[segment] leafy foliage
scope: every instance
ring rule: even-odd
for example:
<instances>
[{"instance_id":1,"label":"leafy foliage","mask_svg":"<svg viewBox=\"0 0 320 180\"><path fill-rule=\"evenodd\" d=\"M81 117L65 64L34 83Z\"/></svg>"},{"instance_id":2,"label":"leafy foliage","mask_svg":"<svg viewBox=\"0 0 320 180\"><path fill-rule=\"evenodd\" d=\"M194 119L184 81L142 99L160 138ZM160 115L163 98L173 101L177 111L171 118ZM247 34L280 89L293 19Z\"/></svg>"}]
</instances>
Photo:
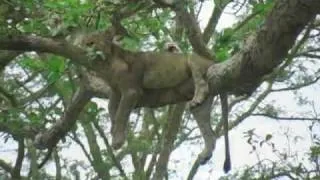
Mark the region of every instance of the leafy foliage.
<instances>
[{"instance_id":1,"label":"leafy foliage","mask_svg":"<svg viewBox=\"0 0 320 180\"><path fill-rule=\"evenodd\" d=\"M164 107L156 109L142 108L132 113L128 143L125 147L115 153L109 145L110 120L108 112L105 107L107 102L100 99L92 99L83 109L77 109L73 111L80 122L53 151L50 165L44 167L38 171L36 167L47 154L36 150L30 141L36 133L57 122L64 117L70 103L74 101L71 96L76 93L78 88L87 86L82 80L81 67L71 64L68 59L51 54L36 52L25 53L0 51L0 66L4 69L0 78L0 134L1 140L0 155L0 179L16 178L67 179L149 179L163 167L167 179L181 178L186 179L186 168L191 169L190 165L198 153L197 148L202 145L201 136L189 112L185 111L182 117L176 117L169 113L174 108ZM281 177L288 177L294 179L319 179L320 149L319 128L319 105L309 89L318 89L317 84L319 77L319 20L316 20L301 36L285 61L268 76L263 78L264 82L251 97L230 97L230 128L234 129L252 118L261 118L256 121L269 122L273 119L279 120L304 121L310 126L307 132L311 134L308 150L298 157L304 162L297 162L297 154L284 151L277 141L276 137L287 137L287 134L278 134L270 129L264 133L258 132L258 128L246 128L242 137L249 149L248 156L255 155L262 158L256 159L255 164L246 164L220 179L275 179ZM90 0L66 0L62 1L44 0L3 0L0 4L0 36L33 35L69 40L77 33L102 31L113 24L114 15L125 11L120 23L126 29L129 36L121 40L121 47L134 51L161 51L165 42L176 41L184 53L189 53L196 48L191 46L190 37L191 22L179 22L179 15L170 8L165 7L155 1L134 1L120 0L114 1ZM271 0L225 1L227 7L222 6L216 16L217 20L222 15L219 23L223 23L224 14L232 14L237 18L232 26L219 29L215 28L211 33L212 41L206 39L207 45L220 62L228 60L243 47L246 38L261 28L268 13L275 2ZM187 1L180 10L185 10L202 24L199 14L210 11L206 7L210 1ZM220 137L222 133L219 103L215 98L211 113L214 132ZM171 130L172 123L168 119L182 119L182 123L175 135ZM267 148L277 159L267 159L262 156ZM293 102L283 104L283 97L289 94L293 95ZM206 171L200 168L197 175L201 176ZM188 177L193 177L197 171L190 171ZM294 103L294 111L286 107ZM292 135L291 142L300 137ZM7 151L15 156L7 158ZM174 137L172 142L168 141L169 137ZM211 176L218 177L214 171ZM218 6L220 1L214 1ZM181 24L187 23L187 28Z\"/></svg>"}]
</instances>

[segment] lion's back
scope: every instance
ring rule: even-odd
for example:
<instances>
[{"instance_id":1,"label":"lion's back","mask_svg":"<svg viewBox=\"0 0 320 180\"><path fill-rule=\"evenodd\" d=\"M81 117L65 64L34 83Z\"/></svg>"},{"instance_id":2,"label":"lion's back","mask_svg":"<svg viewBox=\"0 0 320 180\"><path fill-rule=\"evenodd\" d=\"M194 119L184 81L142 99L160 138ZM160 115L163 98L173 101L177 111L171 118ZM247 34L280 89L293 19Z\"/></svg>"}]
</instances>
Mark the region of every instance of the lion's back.
<instances>
[{"instance_id":1,"label":"lion's back","mask_svg":"<svg viewBox=\"0 0 320 180\"><path fill-rule=\"evenodd\" d=\"M181 83L189 78L190 74L188 69L186 55L180 54L161 52L163 53L148 53L145 57L147 62L146 69L143 80L143 84L145 88L164 88L173 87Z\"/></svg>"}]
</instances>

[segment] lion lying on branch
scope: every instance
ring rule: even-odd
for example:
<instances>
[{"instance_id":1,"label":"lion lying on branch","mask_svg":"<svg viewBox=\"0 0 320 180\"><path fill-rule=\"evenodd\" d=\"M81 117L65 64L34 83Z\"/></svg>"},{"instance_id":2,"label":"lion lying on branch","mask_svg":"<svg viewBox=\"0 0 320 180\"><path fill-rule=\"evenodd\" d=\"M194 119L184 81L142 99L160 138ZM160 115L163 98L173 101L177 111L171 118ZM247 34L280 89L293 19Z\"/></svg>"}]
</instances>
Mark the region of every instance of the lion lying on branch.
<instances>
[{"instance_id":1,"label":"lion lying on branch","mask_svg":"<svg viewBox=\"0 0 320 180\"><path fill-rule=\"evenodd\" d=\"M112 122L111 135L112 133L112 144L113 148L118 149L124 144L126 138L126 134L129 116L131 112L137 105L137 103L146 89L158 89L175 87L192 78L194 83L195 89L194 95L189 107L193 108L202 103L207 98L209 91L209 87L205 77L206 72L209 66L213 64L213 61L204 58L196 54L187 55L169 52L133 52L125 50L113 43L113 39L116 35L114 30L111 27L108 31L104 32L93 33L89 35L80 38L80 45L90 49L89 53L91 54L94 63L101 63L101 66L97 65L95 70L99 76L106 80L111 88L111 94L108 108Z\"/></svg>"},{"instance_id":2,"label":"lion lying on branch","mask_svg":"<svg viewBox=\"0 0 320 180\"><path fill-rule=\"evenodd\" d=\"M216 141L217 136L213 131L210 124L210 116L212 101L212 96L219 93L215 87L210 87L210 95L206 99L205 91L197 91L195 83L203 82L204 87L208 87L205 77L208 67L214 63L199 56L188 56L170 52L156 54L158 59L154 59L153 53L135 53L124 50L112 43L113 36L112 32L95 33L83 38L82 41L86 47L96 47L88 51L70 44L64 41L57 41L47 38L32 36L21 36L2 39L1 48L10 50L48 52L63 56L72 60L72 62L85 67L96 76L95 79L100 79L111 87L113 93L105 93L108 98L111 94L110 111L114 117L113 123L113 138L119 138L114 142L118 142L119 147L124 143L129 115L133 108L142 107L155 107L182 102L192 99L194 92L204 95L204 100L202 104L199 100L200 105L192 109L192 113L198 125L205 142L205 148L198 157L199 163L204 163L211 157ZM38 134L35 139L35 144L39 148L49 148L55 146L58 140L66 134L72 127L75 123L79 113L86 103L92 98L97 87L93 87L90 82L79 87L81 93L74 94L73 100L66 109L61 121L59 121L46 132ZM146 73L151 70L152 65L155 66L155 60L161 60L167 63L162 66L162 70L166 70L166 65L173 67L174 64L181 65L171 75L171 72L157 72L161 75L159 79L156 74ZM190 57L204 61L203 66L195 66L201 70L198 73L200 82L195 79L196 75L188 63L181 63L181 58L188 60L195 60ZM152 83L164 83L166 88L156 88L152 89ZM177 81L175 86L169 78L182 81ZM146 88L143 83L147 82L151 83ZM170 83L173 87L166 86L166 82ZM116 137L120 132L121 138ZM144 62L144 58L151 58ZM164 81L159 81L160 78Z\"/></svg>"}]
</instances>

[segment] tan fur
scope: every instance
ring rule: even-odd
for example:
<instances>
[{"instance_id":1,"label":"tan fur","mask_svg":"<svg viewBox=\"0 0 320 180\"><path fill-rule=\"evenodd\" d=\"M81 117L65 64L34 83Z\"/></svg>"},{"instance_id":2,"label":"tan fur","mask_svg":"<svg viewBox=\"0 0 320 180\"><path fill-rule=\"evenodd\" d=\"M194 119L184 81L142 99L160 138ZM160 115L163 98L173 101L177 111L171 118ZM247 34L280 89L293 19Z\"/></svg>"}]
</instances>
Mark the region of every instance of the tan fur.
<instances>
[{"instance_id":1,"label":"tan fur","mask_svg":"<svg viewBox=\"0 0 320 180\"><path fill-rule=\"evenodd\" d=\"M105 33L94 33L86 37L82 41L82 45L86 47L93 47L94 50L103 52L102 57L92 63L98 63L96 72L108 82L112 90L109 105L109 112L111 116L112 124L112 129L111 131L113 139L112 144L115 149L120 148L125 140L127 128L128 120L131 110L135 107L143 92L148 89L158 89L175 87L180 84L184 83L192 78L195 85L194 97L190 103L191 108L201 104L206 98L209 90L208 85L204 78L208 67L214 63L195 54L186 55L177 53L163 52L159 53L155 52L150 52L138 53L127 51L112 42L113 34L109 32ZM98 52L97 57L100 57Z\"/></svg>"}]
</instances>

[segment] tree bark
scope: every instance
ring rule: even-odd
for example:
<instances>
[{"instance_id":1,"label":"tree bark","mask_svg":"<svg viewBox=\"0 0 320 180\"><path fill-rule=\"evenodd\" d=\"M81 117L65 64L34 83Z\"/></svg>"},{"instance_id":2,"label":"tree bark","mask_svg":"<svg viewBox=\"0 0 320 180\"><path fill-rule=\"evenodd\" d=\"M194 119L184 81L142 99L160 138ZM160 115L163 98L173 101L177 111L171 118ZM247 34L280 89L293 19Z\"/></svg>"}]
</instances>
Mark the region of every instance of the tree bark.
<instances>
[{"instance_id":1,"label":"tree bark","mask_svg":"<svg viewBox=\"0 0 320 180\"><path fill-rule=\"evenodd\" d=\"M162 140L161 145L161 150L159 154L158 160L156 164L156 168L155 173L153 179L156 180L160 179L164 179L164 178L168 172L167 166L169 161L170 155L174 147L174 141L179 131L180 125L182 120L182 116L185 108L185 103L181 103L183 104L178 104L170 107L168 114L168 118L165 126Z\"/></svg>"},{"instance_id":2,"label":"tree bark","mask_svg":"<svg viewBox=\"0 0 320 180\"><path fill-rule=\"evenodd\" d=\"M238 93L251 93L261 82L261 77L270 73L281 63L288 53L290 49L294 44L297 37L307 24L314 19L317 13L320 13L320 1L314 0L278 0L270 13L267 17L265 23L256 34L256 35L249 37L240 52L236 54L228 61L210 67L208 71L208 77L211 82L213 91L217 92L222 90L231 91Z\"/></svg>"}]
</instances>

